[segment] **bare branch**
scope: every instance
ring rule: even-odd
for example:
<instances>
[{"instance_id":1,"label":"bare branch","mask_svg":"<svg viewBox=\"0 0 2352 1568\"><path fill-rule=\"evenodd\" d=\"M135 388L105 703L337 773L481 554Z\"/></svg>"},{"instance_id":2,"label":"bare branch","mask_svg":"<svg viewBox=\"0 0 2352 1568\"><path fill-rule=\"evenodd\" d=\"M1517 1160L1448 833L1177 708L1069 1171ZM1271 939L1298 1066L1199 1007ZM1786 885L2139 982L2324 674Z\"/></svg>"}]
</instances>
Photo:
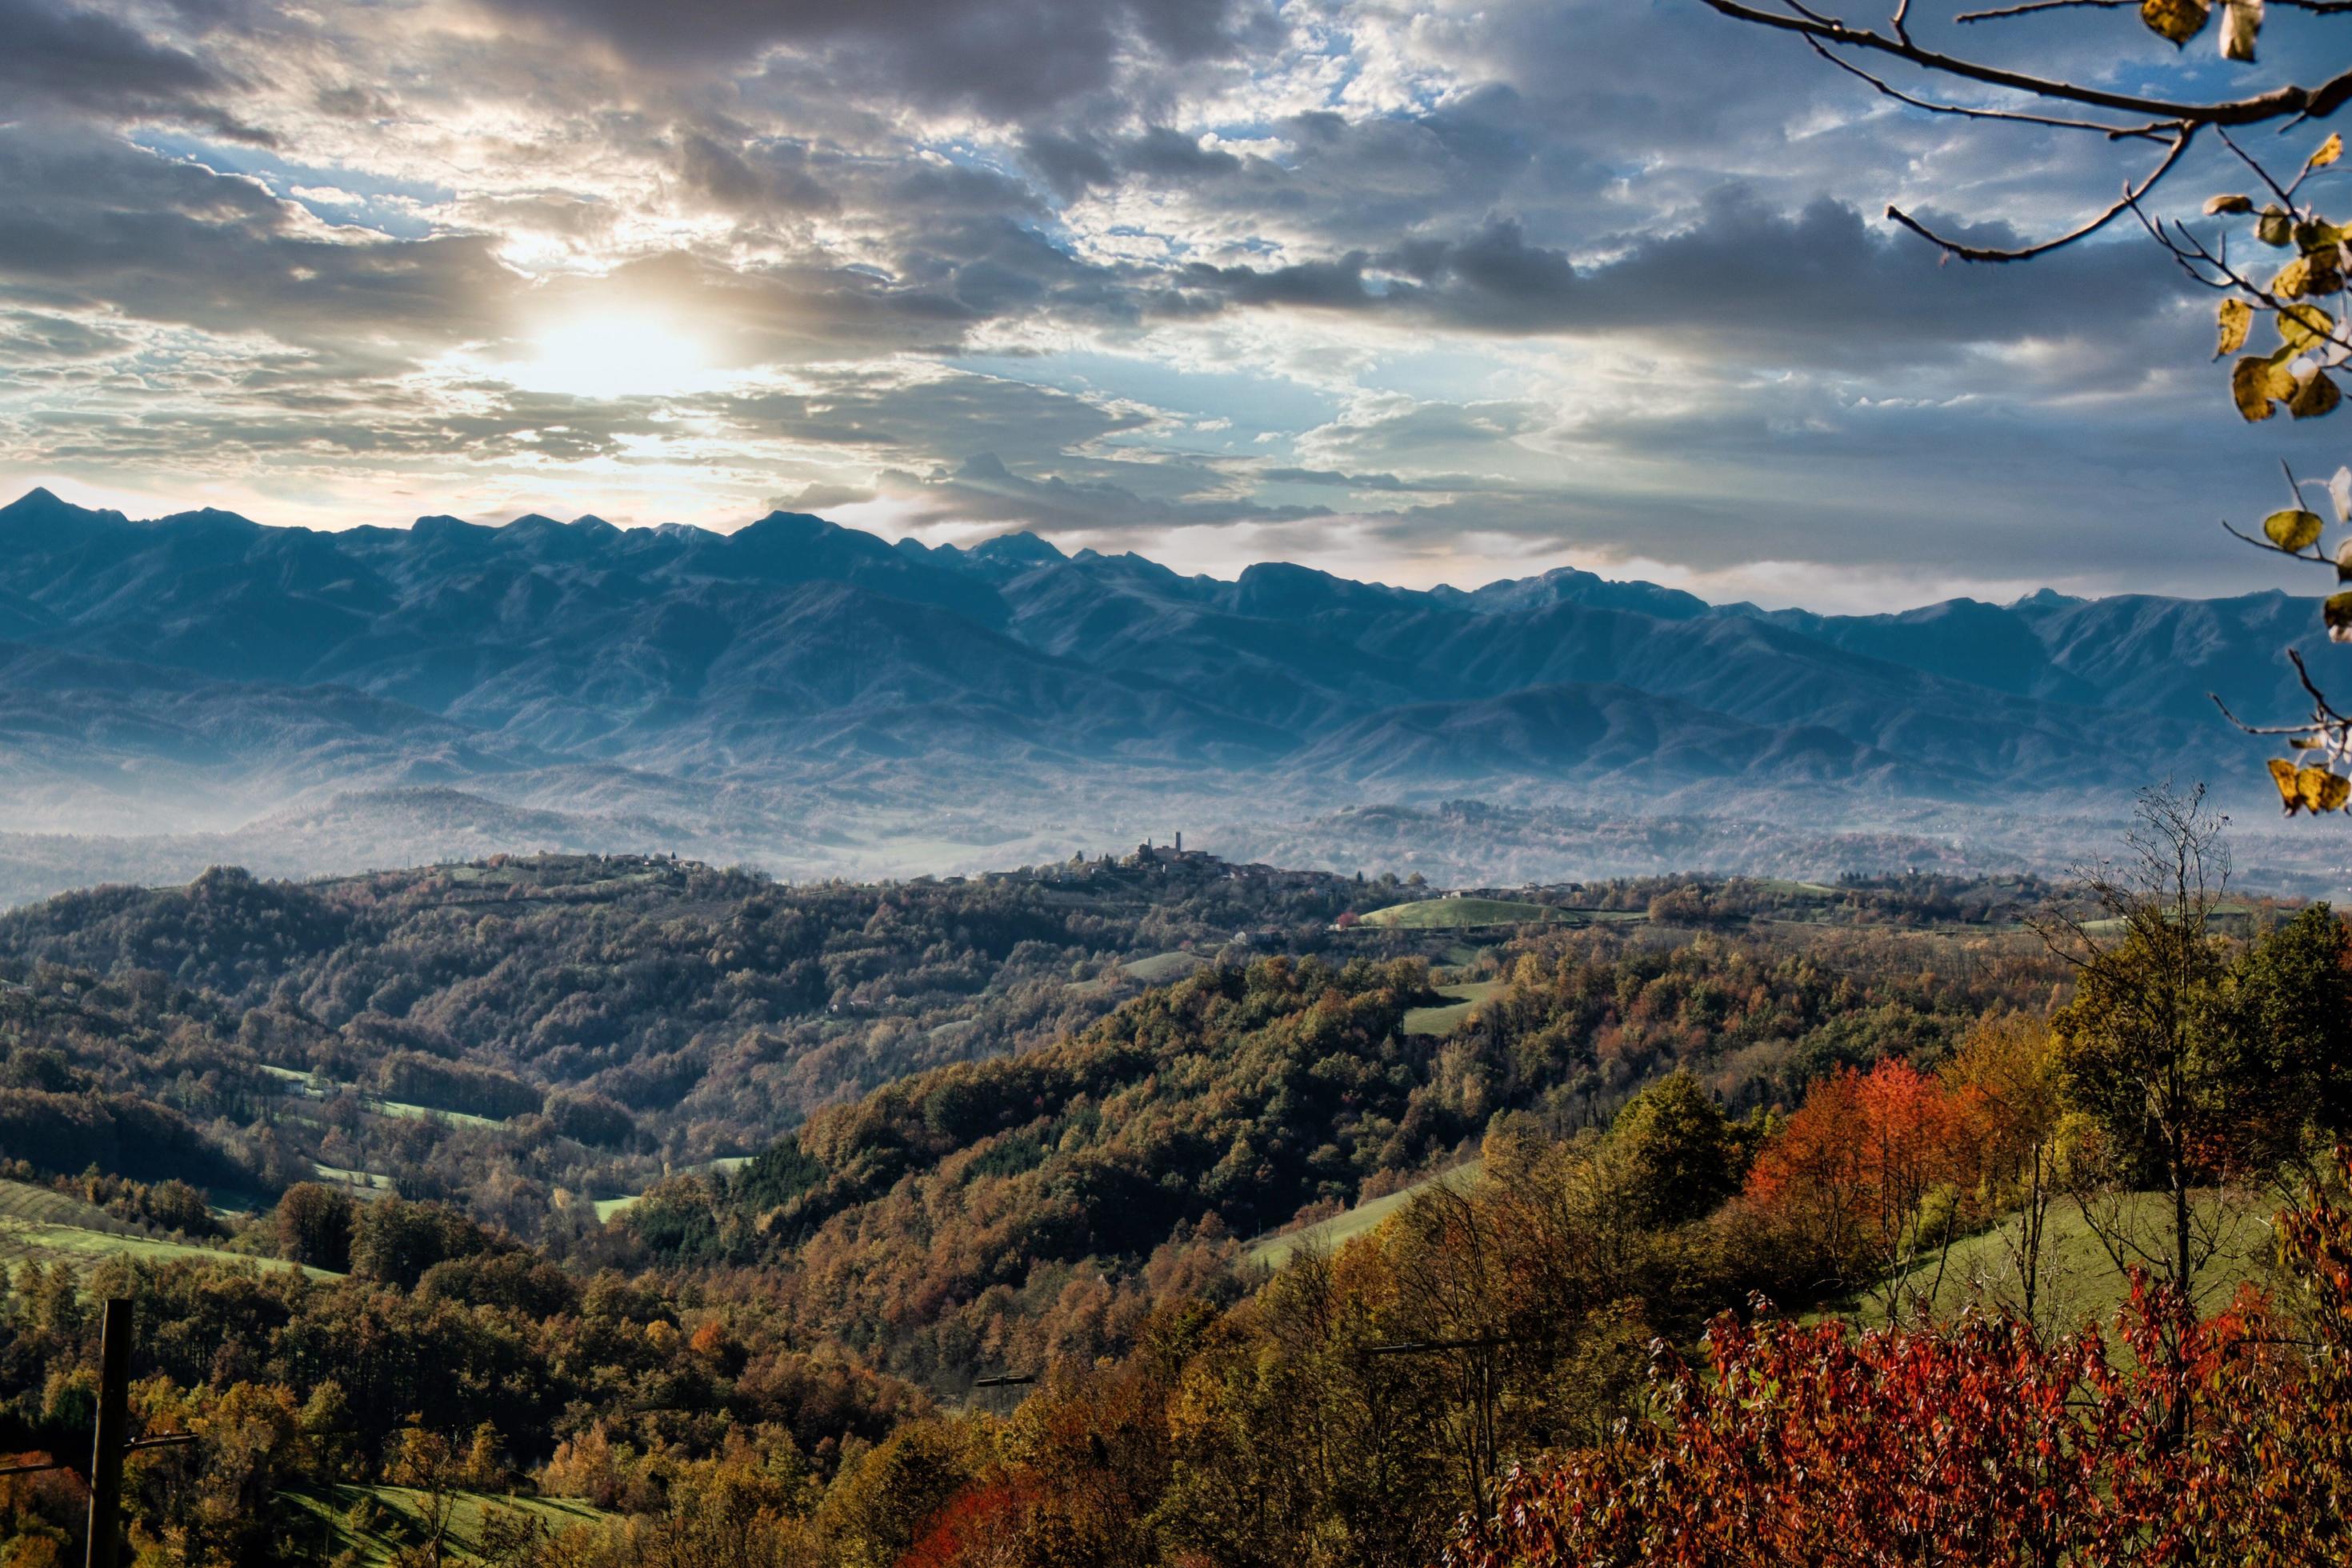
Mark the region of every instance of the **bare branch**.
<instances>
[{"instance_id":1,"label":"bare branch","mask_svg":"<svg viewBox=\"0 0 2352 1568\"><path fill-rule=\"evenodd\" d=\"M1923 47L1894 37L1798 8L1795 15L1759 9L1740 0L1700 0L1704 5L1732 19L1806 36L1834 45L1883 53L1926 68L2051 100L2073 102L2188 125L2246 125L2289 118L2324 118L2352 99L2352 68L2312 88L2291 84L2247 98L2203 102L2176 101L2108 90L2016 71Z\"/></svg>"},{"instance_id":2,"label":"bare branch","mask_svg":"<svg viewBox=\"0 0 2352 1568\"><path fill-rule=\"evenodd\" d=\"M2020 110L1986 109L1942 102L1923 99L1895 88L1879 77L1840 56L1816 39L1808 38L1807 42L1823 60L1867 83L1877 91L1904 104L1934 113L2095 132L2112 141L2133 139L2161 140L2161 133L2171 127L2162 121L2134 126L2116 126L2097 121L2038 115Z\"/></svg>"},{"instance_id":3,"label":"bare branch","mask_svg":"<svg viewBox=\"0 0 2352 1568\"><path fill-rule=\"evenodd\" d=\"M2309 722L2282 726L2257 726L2238 718L2219 694L2208 691L2209 698L2231 723L2244 733L2260 736L2303 735L2310 733L2313 727Z\"/></svg>"},{"instance_id":4,"label":"bare branch","mask_svg":"<svg viewBox=\"0 0 2352 1568\"><path fill-rule=\"evenodd\" d=\"M2332 568L2335 563L2324 554L2306 554L2294 551L2288 551L2266 539L2248 534L2223 520L2221 525L2231 535L2242 542L2273 552L2280 553L2293 559Z\"/></svg>"},{"instance_id":5,"label":"bare branch","mask_svg":"<svg viewBox=\"0 0 2352 1568\"><path fill-rule=\"evenodd\" d=\"M1969 24L1990 20L2004 19L2055 10L2084 8L2112 9L2137 6L2138 0L2029 0L2025 3L1994 9L1961 14L1954 18L1957 23Z\"/></svg>"},{"instance_id":6,"label":"bare branch","mask_svg":"<svg viewBox=\"0 0 2352 1568\"><path fill-rule=\"evenodd\" d=\"M1950 254L1970 261L2002 263L2029 259L2070 245L2099 231L2126 212L2137 212L2137 203L2177 164L2193 141L2199 127L2183 123L2167 154L2136 188L2127 187L2120 199L2092 220L2074 230L2049 241L2013 250L1964 245L1939 236L1894 205L1887 206L1885 216Z\"/></svg>"},{"instance_id":7,"label":"bare branch","mask_svg":"<svg viewBox=\"0 0 2352 1568\"><path fill-rule=\"evenodd\" d=\"M2306 692L2314 700L2318 716L2334 724L2352 725L2352 718L2336 710L2311 678L2301 651L2291 647L2286 652Z\"/></svg>"},{"instance_id":8,"label":"bare branch","mask_svg":"<svg viewBox=\"0 0 2352 1568\"><path fill-rule=\"evenodd\" d=\"M2214 129L2226 146L2259 177L2281 201L2292 207L2294 200L2293 193L2280 185L2264 165L2246 153L2229 135L2226 129L2218 126Z\"/></svg>"}]
</instances>

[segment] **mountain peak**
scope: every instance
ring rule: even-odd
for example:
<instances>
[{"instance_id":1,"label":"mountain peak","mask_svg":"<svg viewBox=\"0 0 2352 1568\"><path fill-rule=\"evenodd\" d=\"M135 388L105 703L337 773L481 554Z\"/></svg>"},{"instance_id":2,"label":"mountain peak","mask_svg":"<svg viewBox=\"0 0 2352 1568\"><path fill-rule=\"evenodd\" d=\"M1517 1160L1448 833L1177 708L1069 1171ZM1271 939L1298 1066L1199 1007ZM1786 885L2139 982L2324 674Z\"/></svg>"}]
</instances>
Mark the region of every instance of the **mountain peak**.
<instances>
[{"instance_id":1,"label":"mountain peak","mask_svg":"<svg viewBox=\"0 0 2352 1568\"><path fill-rule=\"evenodd\" d=\"M46 487L36 487L0 509L0 526L69 525L98 521L120 525L127 521L121 511L82 507L62 500Z\"/></svg>"},{"instance_id":2,"label":"mountain peak","mask_svg":"<svg viewBox=\"0 0 2352 1568\"><path fill-rule=\"evenodd\" d=\"M971 548L970 553L976 557L997 562L1026 563L1045 563L1068 560L1067 556L1049 542L1031 531L1017 531L994 536Z\"/></svg>"}]
</instances>

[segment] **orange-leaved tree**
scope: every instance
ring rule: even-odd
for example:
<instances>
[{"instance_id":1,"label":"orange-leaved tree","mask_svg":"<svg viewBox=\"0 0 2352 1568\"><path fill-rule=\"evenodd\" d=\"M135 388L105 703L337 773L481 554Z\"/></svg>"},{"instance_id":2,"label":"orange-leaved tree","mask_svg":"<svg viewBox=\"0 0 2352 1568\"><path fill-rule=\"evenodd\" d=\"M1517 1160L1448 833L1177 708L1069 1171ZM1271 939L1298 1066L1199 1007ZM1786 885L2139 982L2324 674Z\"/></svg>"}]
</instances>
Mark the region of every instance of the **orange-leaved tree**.
<instances>
[{"instance_id":1,"label":"orange-leaved tree","mask_svg":"<svg viewBox=\"0 0 2352 1568\"><path fill-rule=\"evenodd\" d=\"M1891 1058L1865 1074L1851 1067L1816 1081L1783 1131L1759 1153L1743 1195L1759 1217L1817 1259L1825 1269L1824 1286L1868 1284L1885 1294L1885 1308L1892 1314L1908 1294L1926 1292L1901 1271L1904 1262L1948 1239L1949 1215L1927 1218L1929 1192L1966 1174L1968 1142L1961 1105L1937 1079Z\"/></svg>"}]
</instances>

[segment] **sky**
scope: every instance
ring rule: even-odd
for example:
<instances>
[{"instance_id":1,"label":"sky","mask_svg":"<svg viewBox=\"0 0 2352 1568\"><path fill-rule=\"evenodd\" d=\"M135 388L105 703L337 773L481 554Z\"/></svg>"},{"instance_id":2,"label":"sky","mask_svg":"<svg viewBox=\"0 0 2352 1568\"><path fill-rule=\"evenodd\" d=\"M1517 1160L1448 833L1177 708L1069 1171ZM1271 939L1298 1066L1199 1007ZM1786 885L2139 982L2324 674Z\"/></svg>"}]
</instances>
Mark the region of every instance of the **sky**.
<instances>
[{"instance_id":1,"label":"sky","mask_svg":"<svg viewBox=\"0 0 2352 1568\"><path fill-rule=\"evenodd\" d=\"M1476 584L1569 564L1729 598L1850 611L2060 589L2213 594L2282 585L2269 563L2221 532L2283 504L2279 461L2330 473L2352 419L2242 426L2210 354L2211 307L2144 237L2122 230L2021 267L1951 265L1878 216L1890 201L1994 244L2059 233L2146 170L2144 145L1923 114L1693 0L310 0L0 1L0 492L36 486L144 516L208 505L311 528L524 513L734 528L778 507L940 543L1013 530L1224 576L1270 558L1412 586ZM2197 96L2247 91L2345 64L2325 22L2273 10L2258 65L2224 65L2203 39L2178 57L2123 11L1916 31L2037 69ZM2215 153L2186 163L2158 205L2181 214L2247 180Z\"/></svg>"}]
</instances>

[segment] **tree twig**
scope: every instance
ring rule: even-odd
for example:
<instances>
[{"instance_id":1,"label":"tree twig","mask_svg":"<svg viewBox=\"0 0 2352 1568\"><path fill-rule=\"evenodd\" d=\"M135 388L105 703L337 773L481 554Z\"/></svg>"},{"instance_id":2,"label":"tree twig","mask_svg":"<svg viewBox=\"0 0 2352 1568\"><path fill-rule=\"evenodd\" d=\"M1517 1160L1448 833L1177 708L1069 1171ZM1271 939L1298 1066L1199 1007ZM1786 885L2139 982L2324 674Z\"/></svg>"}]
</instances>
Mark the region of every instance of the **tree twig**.
<instances>
[{"instance_id":1,"label":"tree twig","mask_svg":"<svg viewBox=\"0 0 2352 1568\"><path fill-rule=\"evenodd\" d=\"M1830 44L1883 53L1926 68L2054 100L2074 102L2167 121L2193 125L2246 125L2289 118L2323 118L2352 99L2352 68L2311 88L2290 83L2247 98L2197 102L2171 100L2109 90L2013 70L1927 48L1793 5L1796 15L1763 10L1739 0L1701 0L1702 4L1732 19L1818 38Z\"/></svg>"},{"instance_id":2,"label":"tree twig","mask_svg":"<svg viewBox=\"0 0 2352 1568\"><path fill-rule=\"evenodd\" d=\"M2126 212L2137 212L2138 203L2177 164L2195 138L2198 126L2182 123L2168 153L2136 188L2127 187L2120 199L2089 222L2061 237L2016 250L1971 246L1943 237L1891 204L1885 216L1938 247L1948 254L1970 261L2003 263L2030 259L2076 242L2096 233Z\"/></svg>"},{"instance_id":3,"label":"tree twig","mask_svg":"<svg viewBox=\"0 0 2352 1568\"><path fill-rule=\"evenodd\" d=\"M1930 100L1898 89L1876 75L1843 58L1815 38L1807 38L1808 44L1822 58L1840 69L1861 79L1879 92L1906 105L1935 113L2096 132L2112 141L2132 139L2159 140L2169 124L2159 121L2136 126L2114 126L2096 121L2039 115L2021 110L1987 109Z\"/></svg>"}]
</instances>

